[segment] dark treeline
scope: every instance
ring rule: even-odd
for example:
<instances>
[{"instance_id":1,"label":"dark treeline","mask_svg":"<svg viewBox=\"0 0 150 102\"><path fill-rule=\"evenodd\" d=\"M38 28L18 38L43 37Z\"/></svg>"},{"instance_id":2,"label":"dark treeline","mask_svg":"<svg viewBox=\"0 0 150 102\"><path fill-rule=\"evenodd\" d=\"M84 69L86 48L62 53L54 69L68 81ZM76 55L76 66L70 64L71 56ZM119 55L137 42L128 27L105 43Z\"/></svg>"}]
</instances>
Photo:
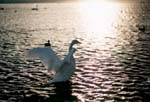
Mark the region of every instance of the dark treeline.
<instances>
[{"instance_id":1,"label":"dark treeline","mask_svg":"<svg viewBox=\"0 0 150 102\"><path fill-rule=\"evenodd\" d=\"M71 1L79 1L77 0L0 0L0 3L37 3L50 2L63 2L68 1L66 2Z\"/></svg>"}]
</instances>

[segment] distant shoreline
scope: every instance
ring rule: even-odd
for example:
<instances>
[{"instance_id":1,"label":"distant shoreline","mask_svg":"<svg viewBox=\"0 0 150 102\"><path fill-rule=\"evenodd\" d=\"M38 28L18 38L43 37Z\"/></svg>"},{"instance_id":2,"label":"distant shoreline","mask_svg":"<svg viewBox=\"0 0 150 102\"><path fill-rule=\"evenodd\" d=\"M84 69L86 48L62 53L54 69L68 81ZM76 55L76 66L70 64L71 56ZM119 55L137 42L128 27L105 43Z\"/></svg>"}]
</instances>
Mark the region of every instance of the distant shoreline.
<instances>
[{"instance_id":1,"label":"distant shoreline","mask_svg":"<svg viewBox=\"0 0 150 102\"><path fill-rule=\"evenodd\" d=\"M80 2L80 0L53 0L51 1L0 1L0 4L15 4L28 3L65 3L68 2L66 3L75 2ZM150 3L150 1L146 0L148 1L144 0L146 1L138 1L140 0L134 1L129 1L131 0L127 1L129 0L124 1L120 0L113 0L109 2L125 2L123 3L127 2L128 3L132 2L145 3ZM81 2L82 2L82 1L81 0ZM84 1L83 0L83 2L84 2Z\"/></svg>"},{"instance_id":2,"label":"distant shoreline","mask_svg":"<svg viewBox=\"0 0 150 102\"><path fill-rule=\"evenodd\" d=\"M1 0L0 3L1 4L5 4L16 3L14 4L19 3L56 3L69 2L75 2L80 0L30 0L32 1L28 0L21 0L23 1L17 0L11 0L13 1L7 0Z\"/></svg>"},{"instance_id":3,"label":"distant shoreline","mask_svg":"<svg viewBox=\"0 0 150 102\"><path fill-rule=\"evenodd\" d=\"M67 0L62 1L58 0L55 0L57 1L41 1L43 2L39 1L35 1L37 2L31 1L24 1L26 2L22 1L23 2L19 1L16 2L12 1L13 2L0 1L0 4L19 4L26 3L24 4L37 3L79 3L80 1L78 0L69 0L71 1ZM113 0L109 2L114 2L127 3L150 3L150 1L138 1L140 0L135 1L125 0L126 1L118 0ZM81 1L81 2L85 2L83 1Z\"/></svg>"}]
</instances>

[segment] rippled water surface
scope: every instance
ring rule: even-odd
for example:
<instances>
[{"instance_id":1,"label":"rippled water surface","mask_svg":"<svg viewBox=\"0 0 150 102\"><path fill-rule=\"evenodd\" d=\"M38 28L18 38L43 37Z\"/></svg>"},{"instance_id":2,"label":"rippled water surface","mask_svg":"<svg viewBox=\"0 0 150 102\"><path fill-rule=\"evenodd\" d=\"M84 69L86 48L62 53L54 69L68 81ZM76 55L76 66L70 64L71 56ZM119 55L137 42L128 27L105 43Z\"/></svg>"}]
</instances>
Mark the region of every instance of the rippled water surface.
<instances>
[{"instance_id":1,"label":"rippled water surface","mask_svg":"<svg viewBox=\"0 0 150 102\"><path fill-rule=\"evenodd\" d=\"M0 7L5 8L0 10L0 101L7 101L42 102L108 102L150 102L150 27L150 3L143 3L131 2L129 3L65 3L33 4L1 4ZM47 85L46 84L47 80L52 78L51 73L47 73L47 69L42 64L39 60L33 60L29 59L24 56L24 51L30 48L42 46L49 38L52 44L52 48L56 51L58 55L62 58L66 55L69 43L74 39L78 39L83 43L77 46L78 50L75 55L76 63L76 70L69 82ZM32 10L37 4L38 10Z\"/></svg>"}]
</instances>

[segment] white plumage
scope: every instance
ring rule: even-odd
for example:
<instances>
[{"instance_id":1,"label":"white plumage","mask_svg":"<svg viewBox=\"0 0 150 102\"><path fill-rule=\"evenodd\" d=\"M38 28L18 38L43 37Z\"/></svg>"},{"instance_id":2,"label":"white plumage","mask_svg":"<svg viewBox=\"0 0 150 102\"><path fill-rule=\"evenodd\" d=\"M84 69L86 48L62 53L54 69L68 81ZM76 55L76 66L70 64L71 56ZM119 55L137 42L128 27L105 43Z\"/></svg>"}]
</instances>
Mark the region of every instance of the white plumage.
<instances>
[{"instance_id":1,"label":"white plumage","mask_svg":"<svg viewBox=\"0 0 150 102\"><path fill-rule=\"evenodd\" d=\"M69 48L69 49L68 53L64 59L65 60L61 60L57 55L52 49L53 48L47 47L40 47L31 49L27 51L26 55L31 58L39 58L46 68L47 67L48 67L48 71L54 71L56 73L53 79L48 82L48 83L61 82L69 80L69 79L73 74L75 70L75 60L73 56L73 55L76 50L77 49L73 48L73 45L76 44L80 43L79 41L75 40L73 40L70 45Z\"/></svg>"}]
</instances>

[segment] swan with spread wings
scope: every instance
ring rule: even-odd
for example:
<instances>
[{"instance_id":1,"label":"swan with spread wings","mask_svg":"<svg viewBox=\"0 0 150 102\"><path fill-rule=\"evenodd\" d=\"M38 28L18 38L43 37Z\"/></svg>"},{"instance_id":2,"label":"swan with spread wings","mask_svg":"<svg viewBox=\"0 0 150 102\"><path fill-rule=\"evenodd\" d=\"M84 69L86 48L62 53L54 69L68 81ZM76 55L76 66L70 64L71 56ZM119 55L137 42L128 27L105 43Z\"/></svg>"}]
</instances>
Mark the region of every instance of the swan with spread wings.
<instances>
[{"instance_id":1,"label":"swan with spread wings","mask_svg":"<svg viewBox=\"0 0 150 102\"><path fill-rule=\"evenodd\" d=\"M74 60L73 54L74 54L76 50L73 46L73 45L81 43L77 40L73 40L70 45L69 48L68 54L66 56L62 61L53 50L51 47L41 47L30 49L26 52L26 56L30 57L31 58L37 58L41 60L41 61L44 65L44 66L48 68L48 71L54 71L55 73L55 75L53 79L48 82L48 83L63 82L69 80L69 79L73 74L75 70L75 58Z\"/></svg>"}]
</instances>

